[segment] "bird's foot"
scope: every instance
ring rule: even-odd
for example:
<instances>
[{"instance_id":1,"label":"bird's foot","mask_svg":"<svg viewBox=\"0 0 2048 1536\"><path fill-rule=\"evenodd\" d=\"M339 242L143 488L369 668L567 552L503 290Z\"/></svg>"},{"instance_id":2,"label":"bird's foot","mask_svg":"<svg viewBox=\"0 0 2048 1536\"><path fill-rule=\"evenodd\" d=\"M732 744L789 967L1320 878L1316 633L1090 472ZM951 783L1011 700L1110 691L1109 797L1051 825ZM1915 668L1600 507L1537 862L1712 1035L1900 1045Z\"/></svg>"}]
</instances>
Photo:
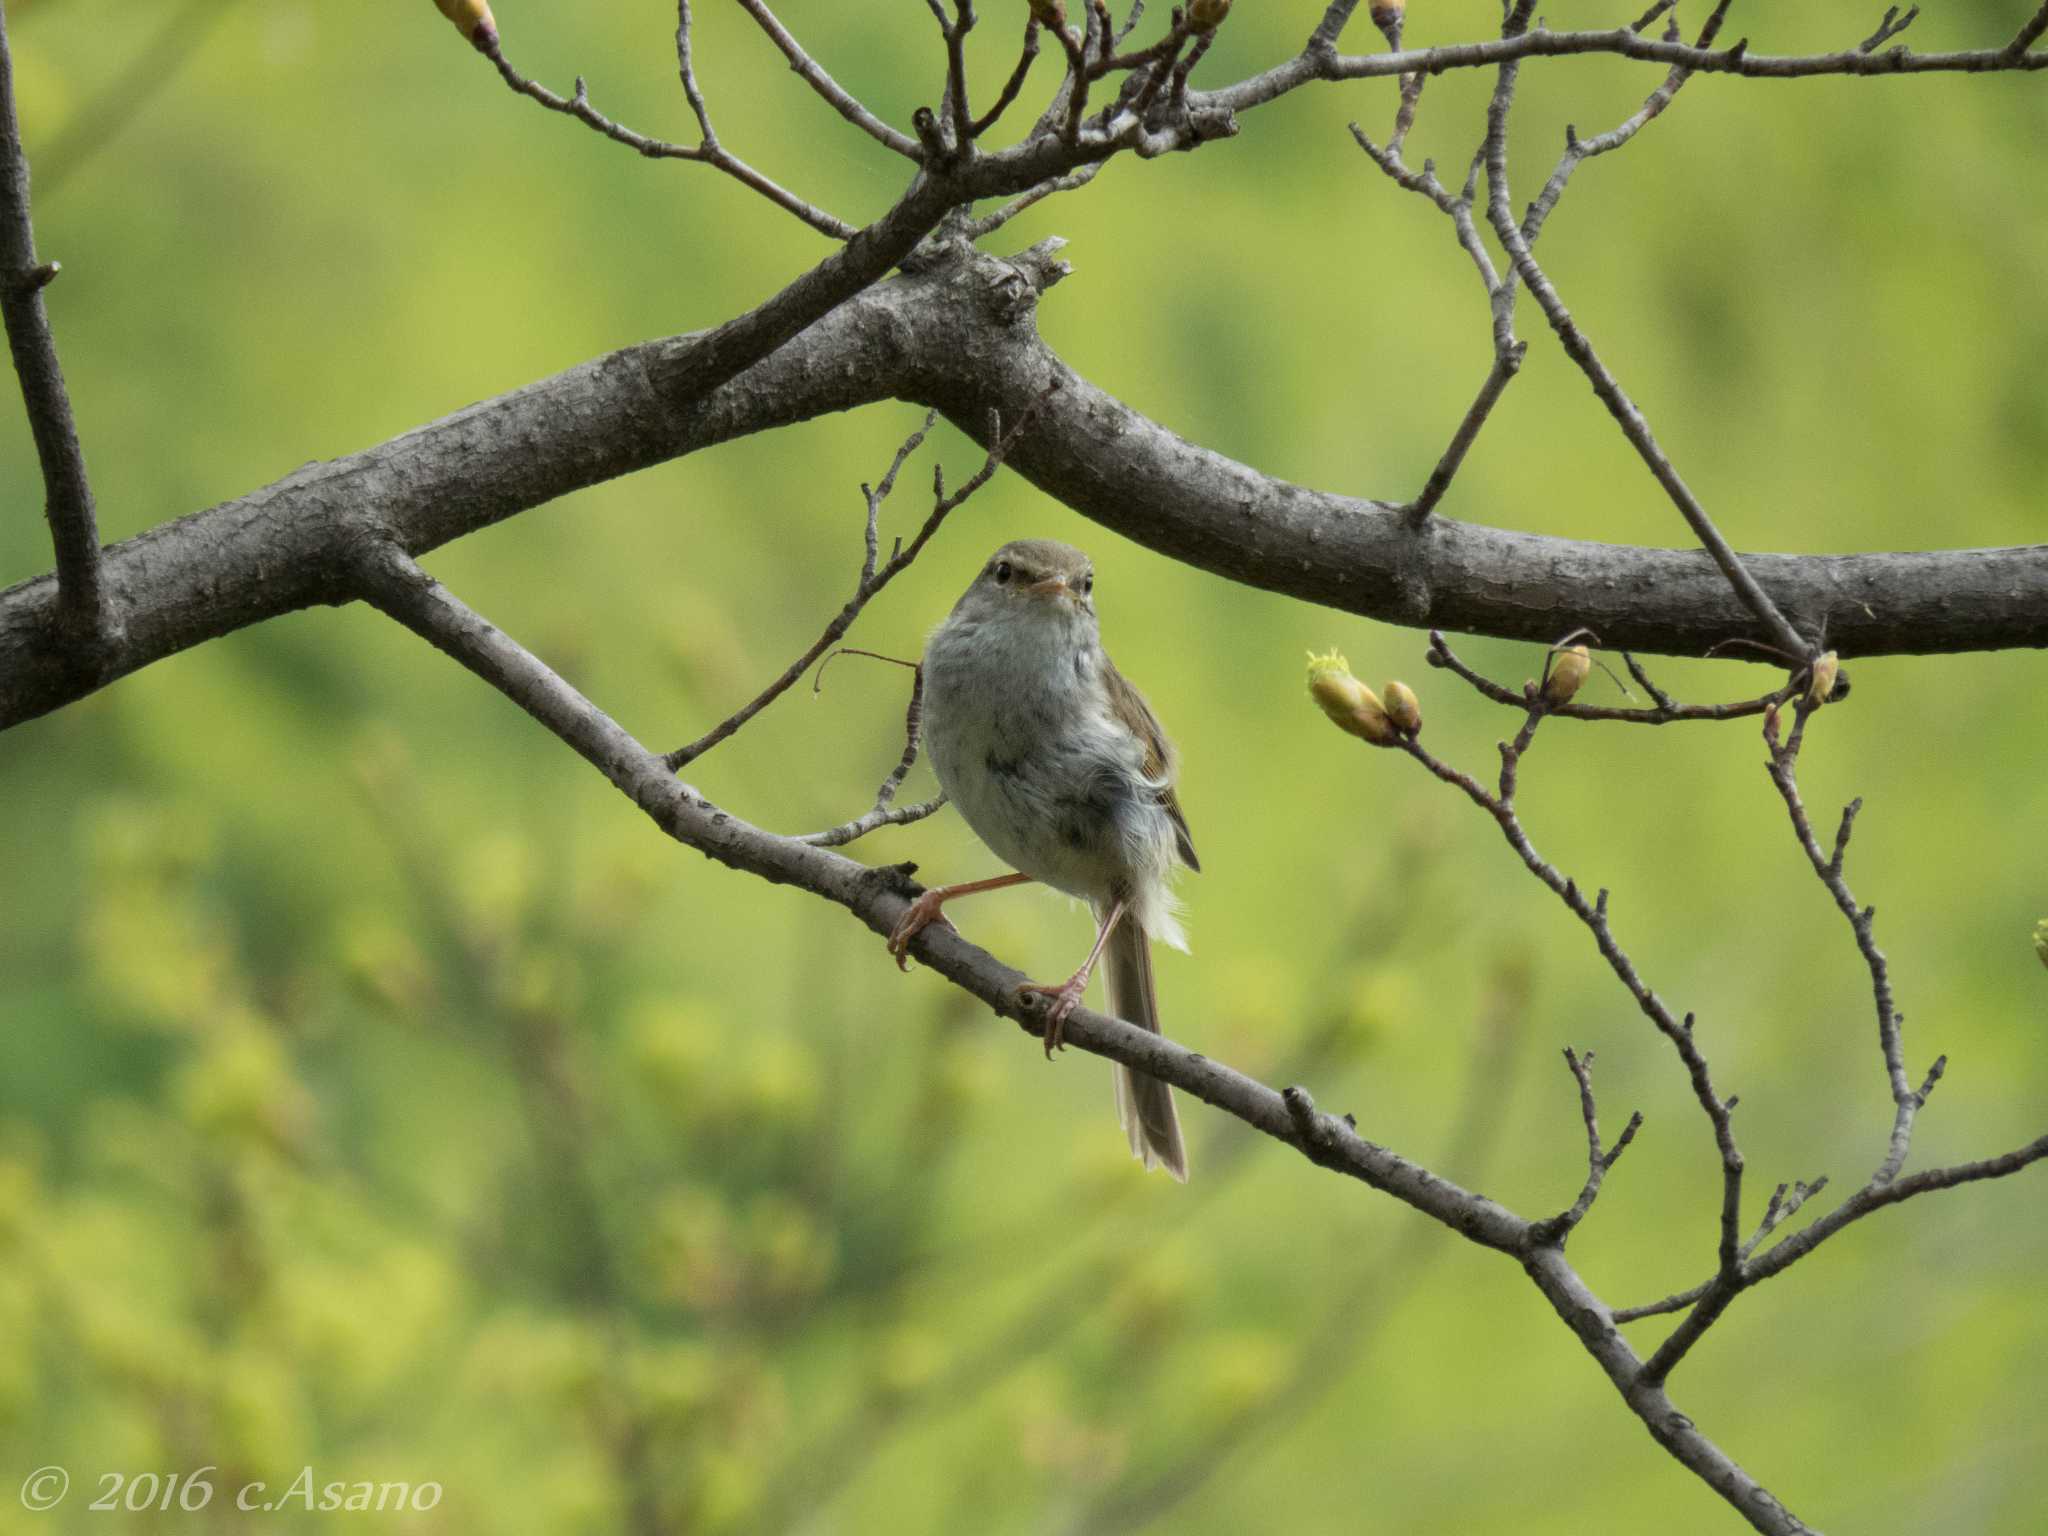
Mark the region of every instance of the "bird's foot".
<instances>
[{"instance_id":1,"label":"bird's foot","mask_svg":"<svg viewBox=\"0 0 2048 1536\"><path fill-rule=\"evenodd\" d=\"M1085 968L1060 984L1026 984L1018 989L1020 998L1041 995L1049 998L1050 1004L1043 1031L1043 1040L1046 1057L1050 1059L1056 1049L1064 1049L1064 1029L1068 1019L1082 1001L1089 978L1089 971Z\"/></svg>"},{"instance_id":2,"label":"bird's foot","mask_svg":"<svg viewBox=\"0 0 2048 1536\"><path fill-rule=\"evenodd\" d=\"M895 958L900 970L908 971L908 945L926 928L935 924L947 927L953 926L943 915L942 908L948 893L934 889L925 891L912 901L887 941L888 952Z\"/></svg>"}]
</instances>

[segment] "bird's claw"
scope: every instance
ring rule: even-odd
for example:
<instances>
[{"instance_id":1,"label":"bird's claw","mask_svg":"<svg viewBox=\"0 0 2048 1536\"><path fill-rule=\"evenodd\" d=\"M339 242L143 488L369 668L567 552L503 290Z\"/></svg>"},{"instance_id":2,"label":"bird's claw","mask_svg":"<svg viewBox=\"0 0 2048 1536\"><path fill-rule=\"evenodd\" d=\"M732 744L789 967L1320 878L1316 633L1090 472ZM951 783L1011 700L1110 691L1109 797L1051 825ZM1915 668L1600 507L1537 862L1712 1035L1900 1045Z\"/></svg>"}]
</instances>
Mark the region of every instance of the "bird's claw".
<instances>
[{"instance_id":1,"label":"bird's claw","mask_svg":"<svg viewBox=\"0 0 2048 1536\"><path fill-rule=\"evenodd\" d=\"M1046 1057L1050 1060L1055 1050L1064 1049L1064 1030L1067 1020L1081 1003L1086 988L1087 974L1082 972L1059 984L1043 984L1027 983L1019 988L1020 999L1040 995L1049 998L1049 1007L1043 1030L1043 1040Z\"/></svg>"},{"instance_id":2,"label":"bird's claw","mask_svg":"<svg viewBox=\"0 0 2048 1536\"><path fill-rule=\"evenodd\" d=\"M902 971L908 972L908 946L925 928L935 925L951 928L950 921L942 915L943 897L937 890L927 890L911 902L887 941L887 949Z\"/></svg>"}]
</instances>

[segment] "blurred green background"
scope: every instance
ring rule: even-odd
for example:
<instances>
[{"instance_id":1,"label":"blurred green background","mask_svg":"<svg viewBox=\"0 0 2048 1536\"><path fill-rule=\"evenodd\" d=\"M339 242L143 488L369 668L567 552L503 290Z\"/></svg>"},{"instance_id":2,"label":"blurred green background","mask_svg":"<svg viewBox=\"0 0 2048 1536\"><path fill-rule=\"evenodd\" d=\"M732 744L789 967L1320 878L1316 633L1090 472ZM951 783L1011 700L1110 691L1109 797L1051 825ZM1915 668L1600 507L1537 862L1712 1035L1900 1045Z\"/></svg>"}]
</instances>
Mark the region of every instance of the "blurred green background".
<instances>
[{"instance_id":1,"label":"blurred green background","mask_svg":"<svg viewBox=\"0 0 2048 1536\"><path fill-rule=\"evenodd\" d=\"M371 612L307 612L191 650L0 743L0 1531L247 1528L223 1493L203 1515L89 1514L103 1472L441 1483L439 1508L378 1523L445 1532L1730 1531L1737 1517L1657 1449L1513 1266L1191 1104L1192 1186L1141 1176L1121 1147L1103 1063L1039 1050L830 908L684 853L524 715ZM424 2L18 0L7 6L55 324L111 540L625 344L722 321L825 253L809 231L702 168L650 163L511 96ZM1534 1215L1570 1201L1584 1144L1562 1045L1592 1048L1609 1134L1637 1107L1648 1123L1571 1252L1617 1306L1691 1285L1712 1263L1718 1167L1682 1075L1560 907L1515 869L1490 824L1406 762L1339 737L1301 695L1303 650L1341 645L1362 675L1416 684L1438 753L1484 773L1507 719L1421 664L1422 637L1238 588L1151 556L1003 476L965 507L851 639L906 655L998 541L1068 537L1096 555L1107 640L1184 748L1184 800L1207 871L1185 885L1194 954L1160 962L1167 1027L1190 1046L1357 1115L1363 1132ZM1700 79L1624 154L1583 168L1543 241L1552 277L1739 547L1818 551L2038 542L2048 453L2040 76L1779 84ZM1366 163L1343 124L1386 131L1386 83L1298 92L1197 155L1118 165L998 236L1005 250L1063 233L1078 272L1045 302L1041 328L1078 370L1186 436L1303 483L1399 499L1419 486L1487 367L1486 306L1445 220ZM2033 1174L1876 1216L1737 1306L1673 1380L1679 1404L1804 1518L1839 1532L2035 1532L2047 1493L2041 1184ZM1532 835L1583 883L1612 887L1617 931L1739 1095L1753 1217L1774 1182L1827 1174L1848 1190L1879 1161L1890 1113L1856 952L1788 835L1752 723L1651 731L1550 726L1523 774ZM858 564L861 495L921 413L899 404L724 448L547 506L432 556L433 570L655 746L694 737L787 663L845 597ZM2040 663L2017 655L1856 662L1854 699L1815 722L1804 777L1817 817L1866 796L1849 872L1893 960L1914 1070L1950 1052L1915 1165L2004 1151L2048 1121L2048 982L2026 939L2048 907ZM1682 528L1526 304L1530 359L1443 508L1447 515L1583 537L1680 544ZM691 770L706 793L759 825L800 832L854 815L897 752L904 680L895 669L847 661ZM845 218L880 212L899 169L804 90L735 6L707 0L697 58L724 139ZM647 132L688 137L666 6L498 3L514 61ZM938 50L922 3L788 4L783 17L836 75L896 123L937 93ZM1526 68L1513 150L1520 198L1549 173L1567 120L1592 133L1632 111L1657 71L1576 59ZM1089 930L1064 900L1017 892L969 908L969 935L1031 972L1065 974ZM0 583L47 568L40 484L20 411L0 410ZM1321 11L1303 0L1240 0L1197 84L1284 58ZM1855 42L1876 10L1737 6L1728 29L1775 53ZM1489 80L1432 80L1411 154L1466 164ZM855 848L958 880L992 864L947 814ZM2002 42L2031 3L1933 6L1907 39L1922 49ZM1660 663L1660 681L1692 699L1760 692L1761 668ZM1414 6L1413 43L1485 36L1495 6ZM1025 7L985 0L974 67L999 79ZM49 1463L74 1476L62 1510L24 1514L15 1481ZM1512 684L1539 666L1532 649L1470 640L1462 653ZM884 532L915 526L929 449L888 509ZM957 481L981 455L946 428L932 444ZM1571 2L1554 28L1626 18Z\"/></svg>"}]
</instances>

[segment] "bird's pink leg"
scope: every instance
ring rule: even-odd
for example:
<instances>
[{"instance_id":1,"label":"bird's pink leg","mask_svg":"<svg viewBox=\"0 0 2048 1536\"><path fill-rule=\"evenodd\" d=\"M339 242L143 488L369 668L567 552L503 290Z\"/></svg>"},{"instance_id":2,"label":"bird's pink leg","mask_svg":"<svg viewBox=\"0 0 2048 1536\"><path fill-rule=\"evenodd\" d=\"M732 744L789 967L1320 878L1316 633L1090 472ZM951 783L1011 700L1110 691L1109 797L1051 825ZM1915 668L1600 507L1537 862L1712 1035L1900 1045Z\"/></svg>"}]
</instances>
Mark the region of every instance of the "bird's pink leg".
<instances>
[{"instance_id":1,"label":"bird's pink leg","mask_svg":"<svg viewBox=\"0 0 2048 1536\"><path fill-rule=\"evenodd\" d=\"M1065 1023L1082 999L1089 981L1109 938L1126 912L1126 902L1118 900L1101 923L1094 944L1080 969L1065 982L1058 984L1027 984L1019 989L1019 995L1042 994L1051 998L1051 1006L1045 1025L1043 1039L1048 1060L1056 1049L1064 1049L1063 1035Z\"/></svg>"},{"instance_id":2,"label":"bird's pink leg","mask_svg":"<svg viewBox=\"0 0 2048 1536\"><path fill-rule=\"evenodd\" d=\"M946 902L960 897L1029 882L1032 877L1014 872L1003 876L961 884L928 889L912 902L888 939L887 948L901 969L908 971L907 948L917 935L933 923L946 923L941 909Z\"/></svg>"}]
</instances>

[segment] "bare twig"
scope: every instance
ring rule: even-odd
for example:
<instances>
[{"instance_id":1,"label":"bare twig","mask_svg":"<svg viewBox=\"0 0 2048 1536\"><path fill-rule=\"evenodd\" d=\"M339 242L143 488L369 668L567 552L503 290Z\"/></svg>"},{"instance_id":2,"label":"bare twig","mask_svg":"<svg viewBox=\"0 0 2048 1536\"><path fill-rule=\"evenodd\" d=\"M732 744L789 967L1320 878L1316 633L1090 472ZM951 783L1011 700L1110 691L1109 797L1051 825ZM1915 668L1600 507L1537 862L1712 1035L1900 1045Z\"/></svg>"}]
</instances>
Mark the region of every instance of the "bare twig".
<instances>
[{"instance_id":1,"label":"bare twig","mask_svg":"<svg viewBox=\"0 0 2048 1536\"><path fill-rule=\"evenodd\" d=\"M1020 56L992 107L972 123L969 134L977 139L989 130L1015 101L1040 51L1040 25L1035 17L1027 16Z\"/></svg>"},{"instance_id":2,"label":"bare twig","mask_svg":"<svg viewBox=\"0 0 2048 1536\"><path fill-rule=\"evenodd\" d=\"M1658 725L1677 722L1716 721L1759 715L1788 698L1794 690L1790 685L1752 699L1713 705L1682 705L1654 683L1631 654L1623 653L1631 673L1656 702L1654 708L1622 708L1588 705L1575 702L1546 708L1546 714L1559 718ZM1516 691L1477 672L1453 652L1440 631L1431 631L1427 664L1454 673L1490 701L1514 708L1527 708L1531 697L1529 687Z\"/></svg>"},{"instance_id":3,"label":"bare twig","mask_svg":"<svg viewBox=\"0 0 2048 1536\"><path fill-rule=\"evenodd\" d=\"M964 39L978 19L971 0L954 0L954 17L949 24L936 0L930 0L939 20L947 51L947 81L945 91L945 105L949 120L953 153L958 156L970 156L973 152L973 140L976 132L969 102Z\"/></svg>"},{"instance_id":4,"label":"bare twig","mask_svg":"<svg viewBox=\"0 0 2048 1536\"><path fill-rule=\"evenodd\" d=\"M787 190L726 150L710 130L709 118L690 63L688 5L679 5L677 52L685 90L705 137L699 146L680 145L648 137L607 117L589 102L586 82L579 76L573 94L567 98L522 75L505 56L497 33L481 29L475 38L477 49L490 59L508 86L545 108L576 119L608 139L631 148L646 158L681 160L707 164L736 179L819 232L837 240L850 240L857 231L850 225Z\"/></svg>"},{"instance_id":5,"label":"bare twig","mask_svg":"<svg viewBox=\"0 0 2048 1536\"><path fill-rule=\"evenodd\" d=\"M1824 852L1812 828L1797 783L1796 768L1807 725L1816 710L1800 700L1791 732L1780 740L1780 716L1777 708L1765 713L1764 730L1768 772L1786 806L1797 839L1816 874L1847 921L1870 976L1881 1053L1895 1110L1885 1156L1870 1180L1873 1185L1890 1184L1908 1157L1914 1120L1945 1069L1946 1058L1938 1056L1918 1091L1911 1084L1904 1061L1902 1021L1894 1000L1887 959L1874 941L1875 908L1860 905L1843 876L1843 866L1855 819L1863 802L1854 799L1844 810L1831 852Z\"/></svg>"},{"instance_id":6,"label":"bare twig","mask_svg":"<svg viewBox=\"0 0 2048 1536\"><path fill-rule=\"evenodd\" d=\"M1587 376L1597 394L1728 581L1776 644L1801 657L1810 649L1726 541L1707 512L1664 453L1643 416L1602 361L1537 262L1528 239L1511 213L1507 163L1507 127L1518 61L1511 59L1501 65L1500 80L1489 108L1485 153L1489 189L1487 216L1521 278L1543 310L1568 354ZM1531 7L1518 2L1508 32L1518 32ZM1638 116L1645 123L1660 109L1655 94ZM1626 124L1609 137L1617 145L1635 131ZM1716 9L1709 26L1717 29L1726 3ZM1682 80L1667 80L1666 102Z\"/></svg>"},{"instance_id":7,"label":"bare twig","mask_svg":"<svg viewBox=\"0 0 2048 1536\"><path fill-rule=\"evenodd\" d=\"M2015 64L2023 59L2030 63L2042 57L2037 55L2029 57L2029 51L2048 29L2048 2L2044 4L2019 30L1999 56L2002 61Z\"/></svg>"},{"instance_id":8,"label":"bare twig","mask_svg":"<svg viewBox=\"0 0 2048 1536\"><path fill-rule=\"evenodd\" d=\"M103 580L93 495L64 377L44 303L43 290L59 269L37 259L31 214L29 169L22 145L14 91L13 67L4 14L0 14L0 309L44 480L46 518L51 529L58 585L58 620L83 662L118 642L117 625Z\"/></svg>"},{"instance_id":9,"label":"bare twig","mask_svg":"<svg viewBox=\"0 0 2048 1536\"><path fill-rule=\"evenodd\" d=\"M923 151L915 140L883 122L842 87L804 51L763 0L737 0L741 6L784 55L790 66L813 90L847 120L880 143L915 163L924 160Z\"/></svg>"},{"instance_id":10,"label":"bare twig","mask_svg":"<svg viewBox=\"0 0 2048 1536\"><path fill-rule=\"evenodd\" d=\"M966 236L972 241L978 241L1001 227L1037 203L1059 192L1075 190L1093 180L1106 165L1107 161L1096 161L1068 174L1045 181L987 215L969 224Z\"/></svg>"},{"instance_id":11,"label":"bare twig","mask_svg":"<svg viewBox=\"0 0 2048 1536\"><path fill-rule=\"evenodd\" d=\"M686 98L698 122L702 144L707 150L717 147L718 141L695 71L692 46L693 18L690 0L678 0L678 19L675 41L679 79Z\"/></svg>"},{"instance_id":12,"label":"bare twig","mask_svg":"<svg viewBox=\"0 0 2048 1536\"><path fill-rule=\"evenodd\" d=\"M1916 3L1901 15L1896 5L1888 7L1877 29L1859 45L1859 52L1869 53L1874 51L1892 38L1905 31L1920 15L1920 7Z\"/></svg>"},{"instance_id":13,"label":"bare twig","mask_svg":"<svg viewBox=\"0 0 2048 1536\"><path fill-rule=\"evenodd\" d=\"M1442 781L1458 789L1492 817L1524 866L1555 894L1590 931L1601 954L1643 1014L1674 1048L1687 1072L1696 1099L1710 1124L1722 1167L1723 1190L1717 1272L1709 1292L1642 1368L1643 1381L1658 1385L1742 1287L1738 1228L1744 1161L1732 1129L1733 1097L1723 1100L1714 1087L1708 1063L1696 1043L1692 1015L1680 1020L1642 979L1633 962L1613 934L1607 915L1608 893L1603 889L1589 902L1577 886L1537 852L1521 823L1514 804L1519 767L1547 710L1539 692L1528 701L1525 723L1512 741L1500 743L1501 767L1497 791L1488 791L1471 776L1442 762L1410 735L1395 743Z\"/></svg>"},{"instance_id":14,"label":"bare twig","mask_svg":"<svg viewBox=\"0 0 2048 1536\"><path fill-rule=\"evenodd\" d=\"M854 593L813 644L755 698L698 739L667 754L663 761L675 772L735 734L798 680L808 668L846 633L870 601L916 559L947 516L989 480L1036 417L1033 408L1005 431L997 421L990 424L988 454L981 468L949 496L944 492L942 475L935 471L934 507L908 545L900 544L886 561L879 561L877 522L882 501L893 488L896 474L933 424L937 413L929 413L924 424L898 451L879 489L862 487L867 504L863 564Z\"/></svg>"},{"instance_id":15,"label":"bare twig","mask_svg":"<svg viewBox=\"0 0 2048 1536\"><path fill-rule=\"evenodd\" d=\"M807 835L800 840L814 846L842 847L883 826L911 824L933 814L947 802L943 794L920 804L898 808L893 805L895 795L914 764L921 744L923 679L922 666L913 666L913 684L905 715L905 745L899 761L878 787L872 807L859 817L828 830Z\"/></svg>"},{"instance_id":16,"label":"bare twig","mask_svg":"<svg viewBox=\"0 0 2048 1536\"><path fill-rule=\"evenodd\" d=\"M1544 1241L1563 1244L1590 1210L1609 1171L1625 1151L1644 1123L1640 1112L1632 1113L1622 1133L1611 1148L1603 1146L1590 1071L1595 1054L1589 1050L1582 1058L1570 1047L1564 1049L1564 1058L1579 1087L1581 1113L1588 1140L1588 1174L1577 1197L1571 1207L1538 1228Z\"/></svg>"}]
</instances>

